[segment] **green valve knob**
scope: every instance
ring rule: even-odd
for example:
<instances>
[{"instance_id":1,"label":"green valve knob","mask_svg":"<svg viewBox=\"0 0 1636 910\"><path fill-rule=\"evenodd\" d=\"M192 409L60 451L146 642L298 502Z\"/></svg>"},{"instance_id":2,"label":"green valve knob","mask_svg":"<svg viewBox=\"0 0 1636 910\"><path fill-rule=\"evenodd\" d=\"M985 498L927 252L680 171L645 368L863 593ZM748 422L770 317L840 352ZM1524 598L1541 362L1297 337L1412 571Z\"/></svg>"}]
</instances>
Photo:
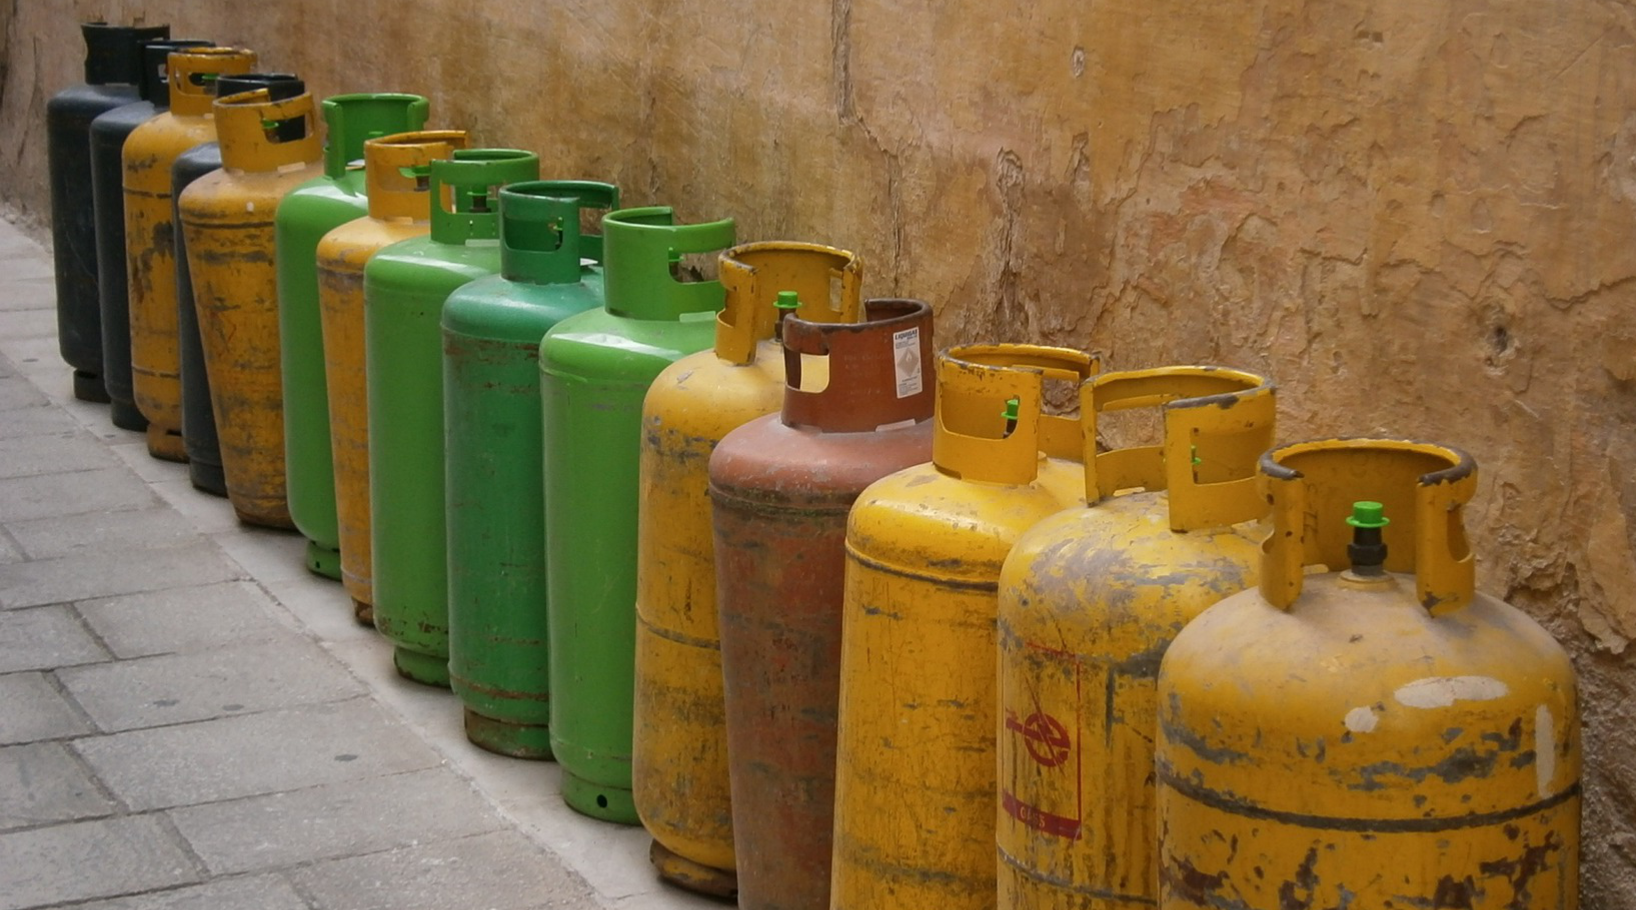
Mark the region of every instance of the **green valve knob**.
<instances>
[{"instance_id":1,"label":"green valve knob","mask_svg":"<svg viewBox=\"0 0 1636 910\"><path fill-rule=\"evenodd\" d=\"M1196 466L1202 464L1202 458L1199 457L1197 453L1197 445L1190 446L1191 465Z\"/></svg>"},{"instance_id":2,"label":"green valve knob","mask_svg":"<svg viewBox=\"0 0 1636 910\"><path fill-rule=\"evenodd\" d=\"M797 292L792 291L778 291L774 305L779 311L792 311L799 308L800 303Z\"/></svg>"},{"instance_id":3,"label":"green valve knob","mask_svg":"<svg viewBox=\"0 0 1636 910\"><path fill-rule=\"evenodd\" d=\"M1016 422L1019 418L1020 399L1015 397L1007 399L1002 416L1008 421Z\"/></svg>"},{"instance_id":4,"label":"green valve knob","mask_svg":"<svg viewBox=\"0 0 1636 910\"><path fill-rule=\"evenodd\" d=\"M1381 528L1389 524L1389 520L1384 515L1384 507L1381 503L1372 501L1359 501L1353 503L1353 514L1346 519L1346 523L1356 528Z\"/></svg>"}]
</instances>

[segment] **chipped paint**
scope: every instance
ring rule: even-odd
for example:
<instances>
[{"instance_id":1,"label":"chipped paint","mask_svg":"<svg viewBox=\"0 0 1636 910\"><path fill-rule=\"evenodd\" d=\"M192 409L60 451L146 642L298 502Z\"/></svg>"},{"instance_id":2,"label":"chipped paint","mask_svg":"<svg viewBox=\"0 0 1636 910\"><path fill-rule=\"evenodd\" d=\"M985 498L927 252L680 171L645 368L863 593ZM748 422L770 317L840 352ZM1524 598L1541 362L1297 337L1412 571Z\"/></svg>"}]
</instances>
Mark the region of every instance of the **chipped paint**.
<instances>
[{"instance_id":1,"label":"chipped paint","mask_svg":"<svg viewBox=\"0 0 1636 910\"><path fill-rule=\"evenodd\" d=\"M1534 742L1536 785L1538 795L1543 798L1550 794L1550 786L1555 777L1557 757L1557 738L1555 718L1548 705L1541 704L1535 710Z\"/></svg>"},{"instance_id":2,"label":"chipped paint","mask_svg":"<svg viewBox=\"0 0 1636 910\"><path fill-rule=\"evenodd\" d=\"M1373 709L1367 706L1361 706L1352 709L1345 715L1343 722L1348 731L1356 733L1369 733L1374 731L1379 723L1379 719Z\"/></svg>"},{"instance_id":3,"label":"chipped paint","mask_svg":"<svg viewBox=\"0 0 1636 910\"><path fill-rule=\"evenodd\" d=\"M1450 707L1459 701L1488 701L1504 698L1509 692L1508 686L1501 680L1483 676L1456 676L1452 677L1431 677L1417 680L1399 687L1394 691L1394 697L1399 703L1408 707L1427 709Z\"/></svg>"}]
</instances>

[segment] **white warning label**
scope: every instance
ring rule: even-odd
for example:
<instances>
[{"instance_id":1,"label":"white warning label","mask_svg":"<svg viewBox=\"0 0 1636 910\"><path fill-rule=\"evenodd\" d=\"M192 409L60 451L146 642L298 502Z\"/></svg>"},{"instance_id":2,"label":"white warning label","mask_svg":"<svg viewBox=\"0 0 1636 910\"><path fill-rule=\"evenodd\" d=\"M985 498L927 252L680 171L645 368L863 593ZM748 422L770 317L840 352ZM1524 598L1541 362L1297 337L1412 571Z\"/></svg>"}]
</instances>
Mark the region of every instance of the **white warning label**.
<instances>
[{"instance_id":1,"label":"white warning label","mask_svg":"<svg viewBox=\"0 0 1636 910\"><path fill-rule=\"evenodd\" d=\"M893 335L894 355L898 399L918 394L923 391L923 366L921 361L919 327L898 331Z\"/></svg>"}]
</instances>

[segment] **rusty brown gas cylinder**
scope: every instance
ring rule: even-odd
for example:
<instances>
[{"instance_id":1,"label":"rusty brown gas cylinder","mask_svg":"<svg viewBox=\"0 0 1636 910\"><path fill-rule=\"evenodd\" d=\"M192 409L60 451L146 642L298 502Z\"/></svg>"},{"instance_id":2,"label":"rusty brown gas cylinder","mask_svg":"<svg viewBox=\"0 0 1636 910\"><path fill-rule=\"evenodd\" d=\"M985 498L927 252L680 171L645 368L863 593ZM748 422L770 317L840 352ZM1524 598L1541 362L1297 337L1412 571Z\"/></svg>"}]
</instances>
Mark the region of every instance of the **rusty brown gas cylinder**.
<instances>
[{"instance_id":1,"label":"rusty brown gas cylinder","mask_svg":"<svg viewBox=\"0 0 1636 910\"><path fill-rule=\"evenodd\" d=\"M829 886L847 510L873 481L931 458L934 383L924 370L933 360L931 308L922 301L890 299L867 301L865 322L826 325L788 317L782 325L787 374L783 412L755 420L727 434L710 459L710 473L730 775L740 906L748 910L827 910Z\"/></svg>"}]
</instances>

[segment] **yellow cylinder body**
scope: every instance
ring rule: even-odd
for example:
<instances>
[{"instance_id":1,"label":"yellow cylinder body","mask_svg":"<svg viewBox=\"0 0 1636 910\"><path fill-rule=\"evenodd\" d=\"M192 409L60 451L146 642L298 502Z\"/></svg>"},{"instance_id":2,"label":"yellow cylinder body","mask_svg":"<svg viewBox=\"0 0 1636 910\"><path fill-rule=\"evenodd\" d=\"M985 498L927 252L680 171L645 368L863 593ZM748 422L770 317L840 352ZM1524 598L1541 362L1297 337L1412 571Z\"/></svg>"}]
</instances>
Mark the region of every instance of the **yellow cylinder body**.
<instances>
[{"instance_id":1,"label":"yellow cylinder body","mask_svg":"<svg viewBox=\"0 0 1636 910\"><path fill-rule=\"evenodd\" d=\"M1085 492L1079 421L1041 414L1046 380L1080 382L1095 370L1090 357L1077 351L1016 345L954 347L939 357L932 462L897 472L871 485L855 500L847 530L840 679L831 907L835 910L986 910L995 904L995 622L1000 569L1015 540L1043 518L1079 503Z\"/></svg>"},{"instance_id":2,"label":"yellow cylinder body","mask_svg":"<svg viewBox=\"0 0 1636 910\"><path fill-rule=\"evenodd\" d=\"M372 254L398 241L425 235L430 231L431 198L425 176L432 161L451 157L455 150L466 147L467 135L464 131L424 131L398 134L368 141L364 146L369 215L334 228L321 239L316 253L342 576L359 622L373 623L368 427L364 307L364 269Z\"/></svg>"},{"instance_id":3,"label":"yellow cylinder body","mask_svg":"<svg viewBox=\"0 0 1636 910\"><path fill-rule=\"evenodd\" d=\"M181 433L180 337L177 309L176 273L171 168L176 158L195 146L216 139L213 109L215 75L248 73L255 67L256 57L252 51L229 48L192 48L168 55L169 110L139 125L128 137L122 149L124 212L126 235L134 403L149 422L147 441L150 455L169 461L187 461Z\"/></svg>"},{"instance_id":4,"label":"yellow cylinder body","mask_svg":"<svg viewBox=\"0 0 1636 910\"><path fill-rule=\"evenodd\" d=\"M855 322L860 312L861 266L852 253L815 244L767 242L741 245L721 254L720 274L727 298L718 318L715 349L684 357L660 373L645 397L640 462L633 751L633 799L644 826L655 837L651 856L662 877L685 887L721 896L735 895L733 840L708 469L711 453L728 431L780 409L786 373L783 349L773 338L781 312L775 305L780 292L795 292L800 305L793 313L812 322Z\"/></svg>"},{"instance_id":5,"label":"yellow cylinder body","mask_svg":"<svg viewBox=\"0 0 1636 910\"><path fill-rule=\"evenodd\" d=\"M1461 515L1476 486L1475 464L1457 449L1400 440L1322 440L1274 449L1260 460L1273 521L1258 586L1213 605L1176 637L1160 668L1157 758L1162 908L1396 907L1572 910L1577 906L1580 794L1579 706L1573 669L1561 647L1527 615L1473 589L1474 566ZM1384 504L1386 559L1358 560L1350 513L1357 501Z\"/></svg>"},{"instance_id":6,"label":"yellow cylinder body","mask_svg":"<svg viewBox=\"0 0 1636 910\"><path fill-rule=\"evenodd\" d=\"M1081 386L1081 417L1088 441L1096 441L1099 418L1109 411L1160 407L1162 434L1159 444L1086 451L1087 507L1060 511L1019 537L1001 572L998 621L999 671L997 848L999 907L1063 910L1149 906L1158 898L1153 735L1158 665L1168 644L1187 622L1223 597L1255 584L1266 505L1255 483L1256 458L1272 444L1275 418L1274 389L1259 375L1206 366L1104 373Z\"/></svg>"},{"instance_id":7,"label":"yellow cylinder body","mask_svg":"<svg viewBox=\"0 0 1636 910\"><path fill-rule=\"evenodd\" d=\"M239 518L249 524L294 529L287 500L274 219L278 204L290 190L320 174L323 151L317 130L314 99L309 93L274 102L264 89L216 99L214 110L223 166L190 184L179 200L202 345L206 363L228 497ZM279 141L277 129L298 122L305 126L300 139Z\"/></svg>"}]
</instances>

